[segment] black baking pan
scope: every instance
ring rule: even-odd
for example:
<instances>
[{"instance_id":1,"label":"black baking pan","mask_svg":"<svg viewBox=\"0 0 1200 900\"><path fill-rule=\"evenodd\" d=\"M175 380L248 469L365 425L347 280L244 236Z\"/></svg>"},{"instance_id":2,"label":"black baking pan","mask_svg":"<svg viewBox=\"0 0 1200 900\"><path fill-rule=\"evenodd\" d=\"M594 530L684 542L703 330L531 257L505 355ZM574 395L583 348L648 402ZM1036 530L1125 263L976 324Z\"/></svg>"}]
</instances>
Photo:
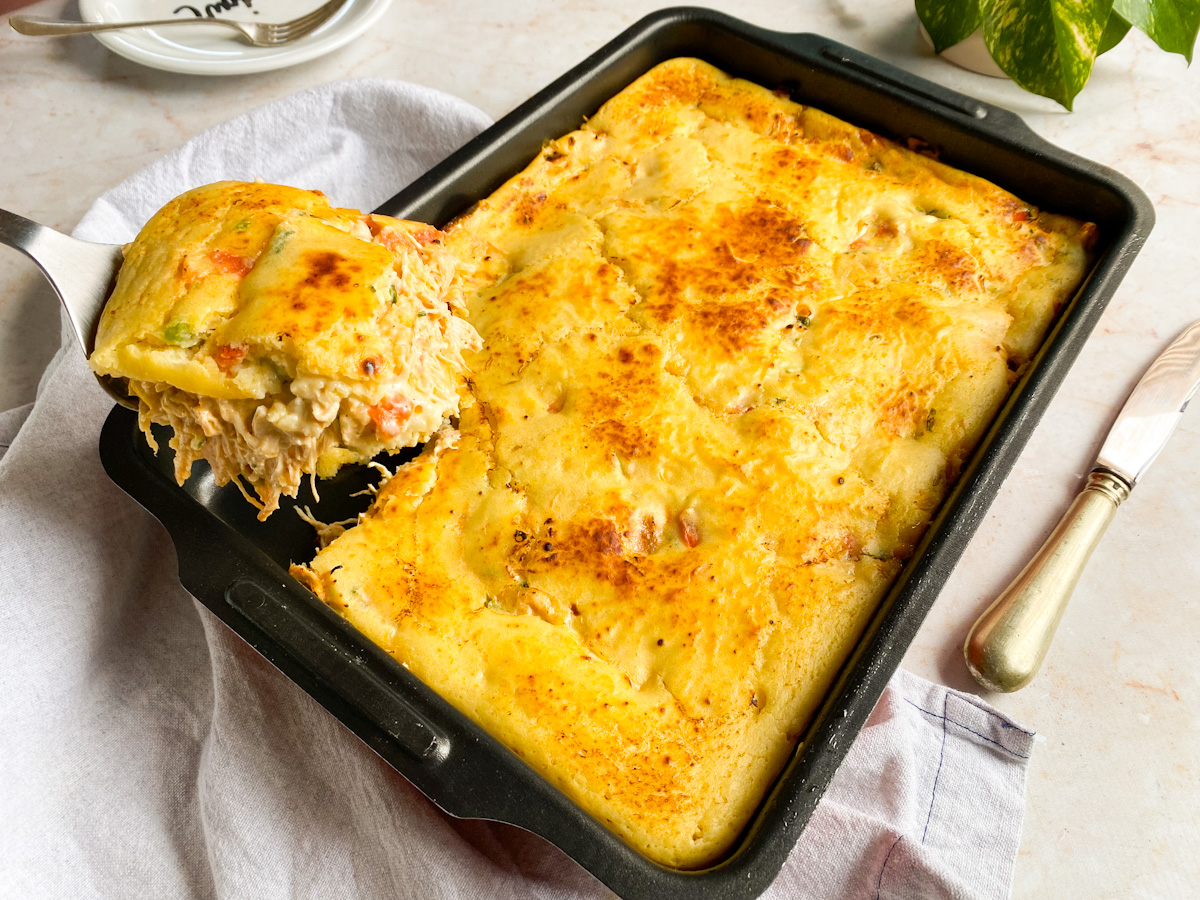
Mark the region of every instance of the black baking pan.
<instances>
[{"instance_id":1,"label":"black baking pan","mask_svg":"<svg viewBox=\"0 0 1200 900\"><path fill-rule=\"evenodd\" d=\"M987 178L1037 206L1097 223L1100 235L1097 262L998 416L912 558L888 594L777 782L735 849L717 865L695 873L668 869L645 859L579 808L287 576L287 565L313 556L312 530L286 511L261 524L234 487L218 489L203 465L182 489L174 483L169 451L151 454L130 410L114 408L101 434L100 455L112 479L164 523L177 546L181 581L189 591L443 809L452 815L509 822L547 838L626 900L682 898L736 900L758 896L774 880L852 741L864 723L1007 473L1152 227L1153 211L1146 197L1123 176L1047 144L1011 113L940 87L822 37L774 33L707 10L677 7L645 18L383 205L380 212L443 225L522 169L548 140L572 130L609 98L659 62L690 55L911 146L920 146L950 164ZM368 502L350 497L373 476L360 466L322 484L318 516L328 521L354 515ZM305 491L296 504L314 504Z\"/></svg>"}]
</instances>

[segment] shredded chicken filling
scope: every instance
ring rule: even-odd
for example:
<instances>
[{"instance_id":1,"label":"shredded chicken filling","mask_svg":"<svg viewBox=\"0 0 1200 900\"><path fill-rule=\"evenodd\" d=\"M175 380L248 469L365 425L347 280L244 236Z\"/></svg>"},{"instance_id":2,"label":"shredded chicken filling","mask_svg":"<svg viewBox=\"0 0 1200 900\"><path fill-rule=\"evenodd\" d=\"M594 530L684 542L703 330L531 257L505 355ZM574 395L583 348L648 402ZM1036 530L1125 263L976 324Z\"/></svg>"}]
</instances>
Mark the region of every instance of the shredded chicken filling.
<instances>
[{"instance_id":1,"label":"shredded chicken filling","mask_svg":"<svg viewBox=\"0 0 1200 900\"><path fill-rule=\"evenodd\" d=\"M175 452L174 465L176 478L181 484L188 478L193 464L202 459L208 463L219 486L234 482L265 517L278 508L281 496L295 497L304 475L315 471L321 455L332 448L344 448L366 458L378 451L379 443L366 404L349 396L350 386L330 379L318 390L313 390L312 379L306 379L307 397L298 397L289 390L268 402L252 399L230 400L202 396L160 383L130 381L131 388L140 399L139 422L153 449L158 450L150 430L150 423L168 425L174 432L169 444ZM412 421L402 434L390 441L400 445L417 443L422 437L420 423ZM258 496L257 502L246 490L250 485Z\"/></svg>"}]
</instances>

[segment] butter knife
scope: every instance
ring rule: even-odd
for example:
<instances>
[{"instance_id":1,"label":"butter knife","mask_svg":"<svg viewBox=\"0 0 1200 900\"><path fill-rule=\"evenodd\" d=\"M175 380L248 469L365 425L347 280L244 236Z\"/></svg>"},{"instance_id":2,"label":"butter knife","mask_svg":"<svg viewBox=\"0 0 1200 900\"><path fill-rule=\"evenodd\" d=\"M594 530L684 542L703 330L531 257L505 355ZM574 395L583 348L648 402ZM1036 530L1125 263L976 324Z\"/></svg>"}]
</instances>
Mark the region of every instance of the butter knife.
<instances>
[{"instance_id":1,"label":"butter knife","mask_svg":"<svg viewBox=\"0 0 1200 900\"><path fill-rule=\"evenodd\" d=\"M963 647L967 666L976 681L987 690L1009 692L1025 687L1039 670L1079 577L1117 510L1164 447L1200 383L1200 320L1192 324L1155 359L1132 391L1110 431L1083 488L1047 540L1016 579L974 624Z\"/></svg>"}]
</instances>

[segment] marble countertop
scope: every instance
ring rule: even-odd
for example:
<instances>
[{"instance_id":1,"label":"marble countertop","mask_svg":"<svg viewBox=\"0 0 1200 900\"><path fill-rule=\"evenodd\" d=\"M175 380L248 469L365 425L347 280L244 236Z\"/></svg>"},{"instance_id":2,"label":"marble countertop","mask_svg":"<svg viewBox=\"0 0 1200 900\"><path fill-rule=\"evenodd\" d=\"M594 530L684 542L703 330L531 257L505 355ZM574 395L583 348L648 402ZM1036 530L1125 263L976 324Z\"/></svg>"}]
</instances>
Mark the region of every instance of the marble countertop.
<instances>
[{"instance_id":1,"label":"marble countertop","mask_svg":"<svg viewBox=\"0 0 1200 900\"><path fill-rule=\"evenodd\" d=\"M1027 812L1012 897L1160 898L1194 896L1200 881L1200 468L1200 414L1193 411L1118 515L1077 589L1045 668L1031 686L1016 694L983 696L1040 734L1029 777ZM1076 493L1122 400L1156 352L1200 314L1193 253L1200 244L1200 72L1134 34L1099 63L1073 114L998 79L967 73L929 55L919 44L911 0L881 0L868 6L831 0L764 0L755 4L716 2L709 4L765 27L824 34L949 87L1014 110L1049 141L1124 172L1144 189L1158 210L1156 229L1077 361L908 652L904 665L917 674L963 690L978 691L962 664L961 642L970 623L1020 570ZM311 63L264 74L205 78L150 70L112 54L91 38L37 41L0 29L0 206L68 231L99 194L210 125L292 91L346 77L383 77L412 81L458 95L498 118L658 5L646 0L511 0L482 4L459 0L396 0L382 22L359 41ZM58 345L58 303L24 256L0 249L0 410L31 401L41 370ZM43 0L25 12L77 18L75 2Z\"/></svg>"}]
</instances>

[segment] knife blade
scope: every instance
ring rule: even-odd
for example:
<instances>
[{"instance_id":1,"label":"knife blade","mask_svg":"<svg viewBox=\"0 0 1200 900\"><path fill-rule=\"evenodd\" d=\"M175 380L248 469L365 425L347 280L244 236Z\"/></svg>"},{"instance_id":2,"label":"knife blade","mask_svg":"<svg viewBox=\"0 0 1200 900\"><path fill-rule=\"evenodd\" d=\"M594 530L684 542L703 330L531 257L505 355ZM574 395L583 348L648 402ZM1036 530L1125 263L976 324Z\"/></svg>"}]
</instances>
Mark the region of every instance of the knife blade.
<instances>
[{"instance_id":1,"label":"knife blade","mask_svg":"<svg viewBox=\"0 0 1200 900\"><path fill-rule=\"evenodd\" d=\"M1195 322L1174 340L1149 366L1129 396L1109 432L1084 487L1040 549L1014 581L973 625L963 646L968 670L979 684L992 691L1016 691L1030 682L1041 667L1065 608L1085 566L1119 507L1165 446L1200 384L1200 321Z\"/></svg>"},{"instance_id":2,"label":"knife blade","mask_svg":"<svg viewBox=\"0 0 1200 900\"><path fill-rule=\"evenodd\" d=\"M1188 328L1160 354L1145 372L1130 395L1108 435L1095 464L1122 477L1132 488L1163 449L1200 384L1200 320Z\"/></svg>"}]
</instances>

